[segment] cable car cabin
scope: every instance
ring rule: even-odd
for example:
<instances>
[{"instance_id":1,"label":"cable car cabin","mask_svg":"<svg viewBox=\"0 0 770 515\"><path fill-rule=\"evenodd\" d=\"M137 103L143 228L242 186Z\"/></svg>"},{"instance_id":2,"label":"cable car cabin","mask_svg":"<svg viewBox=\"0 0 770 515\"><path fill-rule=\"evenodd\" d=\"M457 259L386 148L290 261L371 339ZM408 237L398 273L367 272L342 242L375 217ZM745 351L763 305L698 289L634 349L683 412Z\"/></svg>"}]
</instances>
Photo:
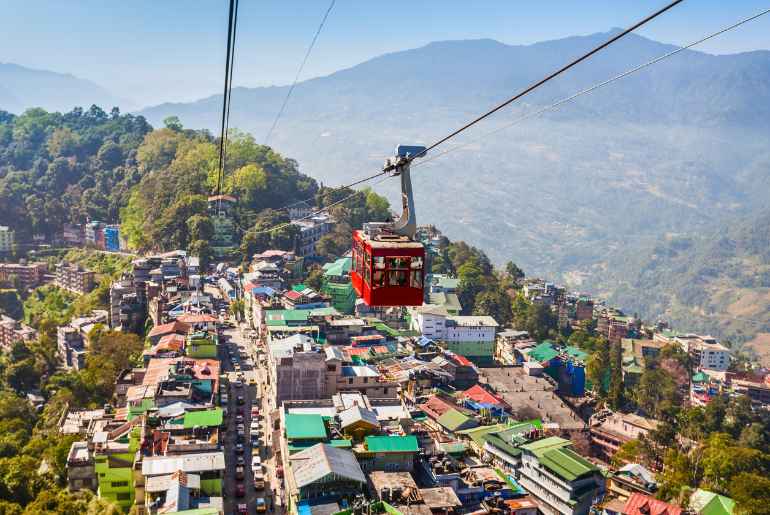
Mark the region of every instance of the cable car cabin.
<instances>
[{"instance_id":1,"label":"cable car cabin","mask_svg":"<svg viewBox=\"0 0 770 515\"><path fill-rule=\"evenodd\" d=\"M370 232L367 227L374 224L365 224L365 229L353 231L353 262L351 272L352 286L368 306L418 306L423 304L423 297L425 250L422 244L404 236L384 231Z\"/></svg>"}]
</instances>

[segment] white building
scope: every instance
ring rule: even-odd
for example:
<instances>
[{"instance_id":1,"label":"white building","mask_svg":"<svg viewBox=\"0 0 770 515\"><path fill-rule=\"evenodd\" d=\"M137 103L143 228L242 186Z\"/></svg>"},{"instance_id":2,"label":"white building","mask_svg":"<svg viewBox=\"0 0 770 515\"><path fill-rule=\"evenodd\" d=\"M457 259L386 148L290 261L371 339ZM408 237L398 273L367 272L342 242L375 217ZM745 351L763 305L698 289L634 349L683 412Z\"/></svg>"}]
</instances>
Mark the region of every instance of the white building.
<instances>
[{"instance_id":1,"label":"white building","mask_svg":"<svg viewBox=\"0 0 770 515\"><path fill-rule=\"evenodd\" d=\"M444 340L446 333L446 319L449 315L447 311L444 307L427 304L414 309L411 320L412 330L418 331L425 337L435 340Z\"/></svg>"},{"instance_id":2,"label":"white building","mask_svg":"<svg viewBox=\"0 0 770 515\"><path fill-rule=\"evenodd\" d=\"M730 352L728 348L721 344L713 336L703 336L692 334L677 336L675 340L690 357L695 368L719 371L725 371L729 368L730 362Z\"/></svg>"},{"instance_id":3,"label":"white building","mask_svg":"<svg viewBox=\"0 0 770 515\"><path fill-rule=\"evenodd\" d=\"M9 252L12 250L14 242L14 232L9 227L5 226L0 226L0 253Z\"/></svg>"}]
</instances>

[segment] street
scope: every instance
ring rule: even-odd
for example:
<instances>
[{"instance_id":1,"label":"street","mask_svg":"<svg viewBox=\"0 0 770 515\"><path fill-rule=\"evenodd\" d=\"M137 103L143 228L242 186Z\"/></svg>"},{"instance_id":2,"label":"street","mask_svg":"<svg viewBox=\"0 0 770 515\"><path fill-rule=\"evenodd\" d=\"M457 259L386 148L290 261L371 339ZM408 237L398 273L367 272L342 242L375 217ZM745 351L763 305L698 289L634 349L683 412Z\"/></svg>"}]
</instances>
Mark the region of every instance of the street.
<instances>
[{"instance_id":1,"label":"street","mask_svg":"<svg viewBox=\"0 0 770 515\"><path fill-rule=\"evenodd\" d=\"M258 497L264 500L267 513L283 513L283 509L274 502L273 495L274 488L280 488L275 476L275 466L271 439L267 436L272 432L267 425L268 407L268 399L260 393L265 391L266 370L260 368L256 360L257 348L242 335L240 327L224 329L220 349L223 374L227 374L229 385L227 389L228 402L223 404L227 411L226 426L224 441L226 468L223 489L225 513L237 513L238 505L245 503L249 514L257 513L256 506ZM252 470L252 458L255 454L261 457L264 474L265 488L257 490L254 485L254 474ZM250 428L253 419L259 422L259 440L251 441ZM239 441L237 428L243 423L243 433L241 439L243 446L243 454L237 454L236 448ZM243 479L237 479L236 472L239 456L242 456ZM241 498L237 496L238 485L243 485L244 494ZM258 416L252 417L252 407L258 407ZM238 404L238 396L243 396L243 405ZM243 386L238 387L240 375ZM242 422L238 419L239 415L243 417ZM240 370L236 371L236 363Z\"/></svg>"}]
</instances>

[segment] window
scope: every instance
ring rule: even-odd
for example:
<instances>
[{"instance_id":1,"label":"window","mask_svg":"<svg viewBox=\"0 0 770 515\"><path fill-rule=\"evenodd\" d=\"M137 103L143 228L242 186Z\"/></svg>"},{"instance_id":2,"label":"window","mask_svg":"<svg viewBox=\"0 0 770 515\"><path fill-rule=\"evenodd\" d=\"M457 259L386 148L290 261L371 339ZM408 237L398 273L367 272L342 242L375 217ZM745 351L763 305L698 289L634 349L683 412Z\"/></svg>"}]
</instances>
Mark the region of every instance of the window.
<instances>
[{"instance_id":1,"label":"window","mask_svg":"<svg viewBox=\"0 0 770 515\"><path fill-rule=\"evenodd\" d=\"M332 372L336 372L336 365L327 365L327 371Z\"/></svg>"},{"instance_id":2,"label":"window","mask_svg":"<svg viewBox=\"0 0 770 515\"><path fill-rule=\"evenodd\" d=\"M125 501L130 500L131 496L130 493L120 492L116 494L116 500L121 501Z\"/></svg>"},{"instance_id":3,"label":"window","mask_svg":"<svg viewBox=\"0 0 770 515\"><path fill-rule=\"evenodd\" d=\"M348 378L348 384L353 384L353 378Z\"/></svg>"},{"instance_id":4,"label":"window","mask_svg":"<svg viewBox=\"0 0 770 515\"><path fill-rule=\"evenodd\" d=\"M388 387L384 387L383 390L383 395L387 395L388 393Z\"/></svg>"},{"instance_id":5,"label":"window","mask_svg":"<svg viewBox=\"0 0 770 515\"><path fill-rule=\"evenodd\" d=\"M129 481L114 481L112 482L111 483L111 487L115 488L122 487L127 487L129 483L127 482Z\"/></svg>"},{"instance_id":6,"label":"window","mask_svg":"<svg viewBox=\"0 0 770 515\"><path fill-rule=\"evenodd\" d=\"M368 383L368 377L364 377L363 379L363 383L366 383L364 384Z\"/></svg>"}]
</instances>

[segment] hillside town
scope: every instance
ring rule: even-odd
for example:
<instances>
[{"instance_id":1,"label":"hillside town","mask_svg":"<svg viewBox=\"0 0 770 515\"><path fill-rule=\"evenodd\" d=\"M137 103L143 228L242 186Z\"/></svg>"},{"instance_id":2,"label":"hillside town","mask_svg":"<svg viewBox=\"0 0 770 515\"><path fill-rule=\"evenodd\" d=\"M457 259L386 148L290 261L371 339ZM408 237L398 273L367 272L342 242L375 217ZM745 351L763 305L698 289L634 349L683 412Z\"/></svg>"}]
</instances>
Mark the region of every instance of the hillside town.
<instances>
[{"instance_id":1,"label":"hillside town","mask_svg":"<svg viewBox=\"0 0 770 515\"><path fill-rule=\"evenodd\" d=\"M118 370L110 402L87 409L64 407L58 415L57 433L72 440L66 459L66 485L72 491L90 490L128 513L207 515L238 513L349 514L564 514L733 514L735 502L723 494L699 488L674 502L658 498L671 464L660 446L662 427L670 423L660 404L671 400L653 374L664 370L681 407L704 407L741 403L754 413L770 410L770 373L752 363L738 363L730 348L711 336L682 332L661 322L651 325L595 299L540 279L512 275L506 294L540 316L525 324L515 319L497 320L492 312L467 312L462 303L463 278L447 273L426 273L422 306L371 307L357 296L350 278L355 258L350 253L326 262L314 246L334 225L327 217L308 218L300 209L296 250L265 249L243 263L215 259L206 265L185 250L131 257L129 267L109 282L107 307L76 316L56 328L56 357L60 371L83 370L103 330L140 335L144 348L129 368ZM77 263L0 262L0 283L26 291L48 283L73 295L86 295L99 285L100 274ZM37 330L4 314L0 323L0 348L10 353L16 342L34 342ZM84 236L93 252L119 250L119 233L90 224ZM439 259L442 235L433 227L418 230L429 261ZM46 398L38 391L23 392L37 410L45 409ZM232 244L226 224L219 235L222 256Z\"/></svg>"}]
</instances>

